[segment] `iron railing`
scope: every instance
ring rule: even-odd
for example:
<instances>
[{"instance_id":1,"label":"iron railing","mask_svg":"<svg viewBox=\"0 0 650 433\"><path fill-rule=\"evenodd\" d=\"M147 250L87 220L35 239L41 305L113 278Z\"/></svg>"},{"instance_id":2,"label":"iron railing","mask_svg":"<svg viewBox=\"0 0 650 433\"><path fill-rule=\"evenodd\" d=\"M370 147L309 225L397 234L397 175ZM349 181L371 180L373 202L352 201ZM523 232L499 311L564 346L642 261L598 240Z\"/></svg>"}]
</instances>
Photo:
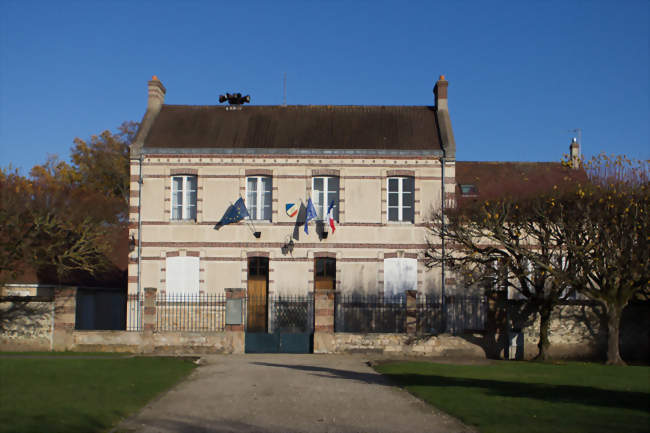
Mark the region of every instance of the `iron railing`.
<instances>
[{"instance_id":1,"label":"iron railing","mask_svg":"<svg viewBox=\"0 0 650 433\"><path fill-rule=\"evenodd\" d=\"M367 295L335 293L335 309L334 332L366 333L404 333L406 329L406 296L386 297L379 295Z\"/></svg>"},{"instance_id":2,"label":"iron railing","mask_svg":"<svg viewBox=\"0 0 650 433\"><path fill-rule=\"evenodd\" d=\"M367 333L406 333L406 296L385 297L380 295L343 294L336 292L334 300L334 332ZM304 295L275 295L258 297L248 296L241 305L246 332L312 333L314 328L314 300L312 292ZM184 331L195 332L220 332L225 330L225 319L226 301L224 295L210 294L160 294L156 298L156 332ZM446 296L443 301L441 297L418 293L416 300L416 321L418 334L435 334L444 332L455 334L484 330L487 318L487 299L483 296ZM142 331L143 296L128 295L127 310L127 331Z\"/></svg>"},{"instance_id":3,"label":"iron railing","mask_svg":"<svg viewBox=\"0 0 650 433\"><path fill-rule=\"evenodd\" d=\"M417 332L424 334L435 334L443 332L454 334L485 330L487 315L487 300L485 296L472 296L452 295L443 297L422 294L418 293L416 300L417 320Z\"/></svg>"},{"instance_id":4,"label":"iron railing","mask_svg":"<svg viewBox=\"0 0 650 433\"><path fill-rule=\"evenodd\" d=\"M246 298L245 309L246 332L272 332L295 333L308 333L313 332L314 316L314 302L312 293L304 295L272 295L265 297L250 296Z\"/></svg>"},{"instance_id":5,"label":"iron railing","mask_svg":"<svg viewBox=\"0 0 650 433\"><path fill-rule=\"evenodd\" d=\"M271 298L270 307L270 327L272 332L283 332L308 333L313 332L314 318L314 303L313 296L310 292L307 296L295 295L281 295Z\"/></svg>"},{"instance_id":6,"label":"iron railing","mask_svg":"<svg viewBox=\"0 0 650 433\"><path fill-rule=\"evenodd\" d=\"M140 332L143 328L143 309L144 297L142 293L137 293L133 294L128 294L127 298L126 311L126 330Z\"/></svg>"},{"instance_id":7,"label":"iron railing","mask_svg":"<svg viewBox=\"0 0 650 433\"><path fill-rule=\"evenodd\" d=\"M169 293L156 295L156 331L160 332L173 331L204 332L219 332L225 330L225 296L218 294L198 294Z\"/></svg>"}]
</instances>

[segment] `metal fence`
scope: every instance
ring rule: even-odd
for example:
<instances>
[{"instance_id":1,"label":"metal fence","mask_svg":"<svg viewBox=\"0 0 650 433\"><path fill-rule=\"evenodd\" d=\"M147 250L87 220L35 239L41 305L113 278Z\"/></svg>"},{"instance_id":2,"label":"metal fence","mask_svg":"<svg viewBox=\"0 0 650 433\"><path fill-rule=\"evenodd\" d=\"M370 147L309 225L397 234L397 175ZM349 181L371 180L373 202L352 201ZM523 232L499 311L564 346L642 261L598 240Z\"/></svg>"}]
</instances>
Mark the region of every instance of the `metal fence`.
<instances>
[{"instance_id":1,"label":"metal fence","mask_svg":"<svg viewBox=\"0 0 650 433\"><path fill-rule=\"evenodd\" d=\"M335 332L368 333L404 333L406 329L406 296L388 297L377 295L364 295L335 293L335 313L334 328Z\"/></svg>"},{"instance_id":2,"label":"metal fence","mask_svg":"<svg viewBox=\"0 0 650 433\"><path fill-rule=\"evenodd\" d=\"M95 287L91 288L79 287L76 292L75 325L75 330L122 330L126 329L126 312L127 294L124 288L107 288Z\"/></svg>"},{"instance_id":3,"label":"metal fence","mask_svg":"<svg viewBox=\"0 0 650 433\"><path fill-rule=\"evenodd\" d=\"M366 333L406 333L406 296L386 297L379 295L347 294L335 293L335 332ZM484 330L487 316L487 299L482 296L447 296L443 298L439 296L429 296L418 293L416 300L416 316L417 334L437 334L442 332L456 334L467 332Z\"/></svg>"},{"instance_id":4,"label":"metal fence","mask_svg":"<svg viewBox=\"0 0 650 433\"><path fill-rule=\"evenodd\" d=\"M275 296L269 301L270 311L270 327L272 332L289 332L308 333L313 332L314 318L314 303L313 296L310 292L307 296L296 295L281 295Z\"/></svg>"},{"instance_id":5,"label":"metal fence","mask_svg":"<svg viewBox=\"0 0 650 433\"><path fill-rule=\"evenodd\" d=\"M345 294L336 292L334 302L334 332L365 333L406 333L406 296L386 297L381 295ZM171 294L158 293L156 300L156 332L186 331L193 332L220 332L225 330L226 302L225 295L211 294ZM248 332L310 333L314 331L314 300L312 292L304 295L273 295L266 297L246 297L242 306L243 322ZM416 321L418 334L459 333L484 330L487 317L487 299L483 296L448 296L444 298L418 293L416 300ZM126 331L142 331L144 294L128 294L126 306Z\"/></svg>"},{"instance_id":6,"label":"metal fence","mask_svg":"<svg viewBox=\"0 0 650 433\"><path fill-rule=\"evenodd\" d=\"M416 299L416 313L417 333L422 334L435 334L443 332L444 325L444 321L442 313L442 307L443 303L440 296L428 296L418 293Z\"/></svg>"},{"instance_id":7,"label":"metal fence","mask_svg":"<svg viewBox=\"0 0 650 433\"><path fill-rule=\"evenodd\" d=\"M128 294L127 298L126 311L126 331L135 331L140 332L143 328L143 311L144 297L142 293L137 293L133 294Z\"/></svg>"},{"instance_id":8,"label":"metal fence","mask_svg":"<svg viewBox=\"0 0 650 433\"><path fill-rule=\"evenodd\" d=\"M299 333L309 333L313 332L314 317L314 301L312 293L304 295L273 295L265 297L260 297L250 296L246 298L246 317L245 322L247 332L266 332Z\"/></svg>"},{"instance_id":9,"label":"metal fence","mask_svg":"<svg viewBox=\"0 0 650 433\"><path fill-rule=\"evenodd\" d=\"M481 331L485 329L487 317L487 300L485 296L463 296L459 295L445 296L443 300L442 296L429 296L419 293L416 300L417 318L417 332L424 334L434 334L442 332L457 334L474 331Z\"/></svg>"},{"instance_id":10,"label":"metal fence","mask_svg":"<svg viewBox=\"0 0 650 433\"><path fill-rule=\"evenodd\" d=\"M161 294L156 297L156 331L160 332L171 331L210 332L219 332L225 330L225 308L226 303L224 295L214 294Z\"/></svg>"}]
</instances>

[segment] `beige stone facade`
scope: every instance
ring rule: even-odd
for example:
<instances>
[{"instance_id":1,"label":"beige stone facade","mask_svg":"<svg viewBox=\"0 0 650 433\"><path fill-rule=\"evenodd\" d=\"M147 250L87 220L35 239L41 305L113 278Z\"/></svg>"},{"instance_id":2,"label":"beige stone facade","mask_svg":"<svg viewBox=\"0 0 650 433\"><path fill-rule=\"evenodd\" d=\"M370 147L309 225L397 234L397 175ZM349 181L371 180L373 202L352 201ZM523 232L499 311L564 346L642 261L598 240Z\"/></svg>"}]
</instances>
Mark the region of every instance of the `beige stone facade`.
<instances>
[{"instance_id":1,"label":"beige stone facade","mask_svg":"<svg viewBox=\"0 0 650 433\"><path fill-rule=\"evenodd\" d=\"M129 293L142 293L146 286L165 291L171 278L175 278L166 267L170 257L198 257L198 293L223 293L225 288L247 288L249 257L268 257L268 295L305 294L314 291L315 259L323 254L336 259L335 290L348 293L384 293L385 261L389 259L416 259L416 290L427 293L438 293L442 286L440 271L426 271L421 258L427 244L426 224L430 214L441 207L443 184L447 200L452 200L455 188L455 145L446 105L446 82L442 76L436 86L444 86L444 103L438 111L433 107L287 107L285 112L282 107L209 107L167 106L162 104L166 90L156 78L149 82L149 106L131 151L130 236L136 245L129 258ZM299 216L288 216L286 204L306 205L312 195L313 178L324 176L338 178L338 219L334 233L325 223L326 238L313 220L309 225L309 235L305 234ZM305 116L326 115L333 126L331 149L310 142L284 147L271 142L273 133L269 131L269 145L265 148L265 137L251 134L251 123L264 121L282 123L277 129L291 137L303 111ZM217 224L229 207L241 196L247 203L247 178L264 175L272 183L270 219L246 220L216 228ZM390 221L388 209L388 178L412 178L413 217L408 221ZM196 216L179 220L173 212L173 176L192 176L196 181ZM173 137L164 133L180 114L198 122L195 130L183 120L184 129ZM235 123L252 112L248 125L242 123L241 134L248 133L253 144L240 140L238 127L218 123L229 122L229 110L241 110L230 115ZM403 145L398 142L388 147L381 141L394 132L394 137L405 137ZM362 141L364 146L350 148L344 141ZM223 139L225 126L232 130L232 139ZM322 134L314 136L314 141L328 142ZM349 134L337 130L337 125L350 130ZM345 117L349 114L355 123L351 126ZM440 244L439 239L429 239L434 244Z\"/></svg>"},{"instance_id":2,"label":"beige stone facade","mask_svg":"<svg viewBox=\"0 0 650 433\"><path fill-rule=\"evenodd\" d=\"M441 169L439 160L431 158L352 158L340 159L320 157L306 158L293 158L277 156L227 157L208 155L145 155L142 165L141 254L140 287L156 287L164 290L166 279L165 259L169 255L198 255L200 262L200 290L206 293L222 293L225 287L245 287L247 279L247 257L265 252L269 258L269 293L300 294L313 290L313 253L327 252L336 254L336 289L347 292L381 292L383 288L383 264L385 255L419 257L426 246L426 224L429 213L440 206L441 188ZM285 211L285 203L306 203L310 193L312 177L322 168L336 168L340 182L340 210L336 230L325 239L320 239L315 223L311 221L308 236ZM243 221L216 229L216 225L230 204L244 194L247 174L258 170L270 170L273 187L272 212L271 221ZM386 221L386 180L395 171L412 175L415 181L414 223ZM171 173L196 173L198 184L196 221L175 221L170 219ZM427 292L435 291L440 285L439 274L425 271L422 261L418 261L418 289ZM129 293L137 292L138 252L136 248L130 257L129 274ZM131 190L137 192L140 166L136 159L131 166L132 179ZM138 197L131 197L131 221L137 224ZM446 177L449 192L453 191L453 164L447 164ZM294 252L283 254L281 247L293 239ZM258 240L253 235L253 225L262 234ZM138 237L137 226L131 229L134 239Z\"/></svg>"}]
</instances>

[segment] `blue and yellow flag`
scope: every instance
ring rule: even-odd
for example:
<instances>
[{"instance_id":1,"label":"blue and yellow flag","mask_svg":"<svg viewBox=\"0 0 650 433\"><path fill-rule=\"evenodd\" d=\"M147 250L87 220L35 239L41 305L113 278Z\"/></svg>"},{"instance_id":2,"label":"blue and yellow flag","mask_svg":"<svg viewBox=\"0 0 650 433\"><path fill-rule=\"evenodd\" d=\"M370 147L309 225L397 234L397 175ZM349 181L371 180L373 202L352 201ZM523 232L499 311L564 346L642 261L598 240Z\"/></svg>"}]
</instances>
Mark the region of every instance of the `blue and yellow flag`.
<instances>
[{"instance_id":1,"label":"blue and yellow flag","mask_svg":"<svg viewBox=\"0 0 650 433\"><path fill-rule=\"evenodd\" d=\"M242 197L240 197L234 204L229 207L218 224L220 226L238 222L242 220L246 217L250 217Z\"/></svg>"},{"instance_id":2,"label":"blue and yellow flag","mask_svg":"<svg viewBox=\"0 0 650 433\"><path fill-rule=\"evenodd\" d=\"M306 208L306 216L304 228L305 233L308 234L308 225L309 221L316 218L317 216L317 212L315 208L311 199L309 197L308 202Z\"/></svg>"}]
</instances>

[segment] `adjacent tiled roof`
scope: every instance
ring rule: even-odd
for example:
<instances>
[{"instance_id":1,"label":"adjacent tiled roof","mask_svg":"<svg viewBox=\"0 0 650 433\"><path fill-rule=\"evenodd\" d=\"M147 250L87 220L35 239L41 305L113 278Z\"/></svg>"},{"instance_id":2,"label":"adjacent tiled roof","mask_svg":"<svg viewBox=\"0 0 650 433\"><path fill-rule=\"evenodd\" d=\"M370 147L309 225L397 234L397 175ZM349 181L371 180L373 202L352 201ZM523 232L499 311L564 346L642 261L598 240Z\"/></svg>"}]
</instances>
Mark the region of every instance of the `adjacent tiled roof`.
<instances>
[{"instance_id":1,"label":"adjacent tiled roof","mask_svg":"<svg viewBox=\"0 0 650 433\"><path fill-rule=\"evenodd\" d=\"M392 150L441 150L439 130L434 107L422 106L244 106L234 111L225 106L201 106L163 105L144 143L144 152L149 148L262 148L285 149L369 149Z\"/></svg>"},{"instance_id":2,"label":"adjacent tiled roof","mask_svg":"<svg viewBox=\"0 0 650 433\"><path fill-rule=\"evenodd\" d=\"M515 196L521 196L548 191L557 185L559 187L585 181L586 177L584 170L567 168L558 162L481 162L457 161L455 166L456 180L456 193L459 200L479 199L484 200L508 195ZM462 196L460 185L473 185L476 189L466 188L470 193Z\"/></svg>"}]
</instances>

